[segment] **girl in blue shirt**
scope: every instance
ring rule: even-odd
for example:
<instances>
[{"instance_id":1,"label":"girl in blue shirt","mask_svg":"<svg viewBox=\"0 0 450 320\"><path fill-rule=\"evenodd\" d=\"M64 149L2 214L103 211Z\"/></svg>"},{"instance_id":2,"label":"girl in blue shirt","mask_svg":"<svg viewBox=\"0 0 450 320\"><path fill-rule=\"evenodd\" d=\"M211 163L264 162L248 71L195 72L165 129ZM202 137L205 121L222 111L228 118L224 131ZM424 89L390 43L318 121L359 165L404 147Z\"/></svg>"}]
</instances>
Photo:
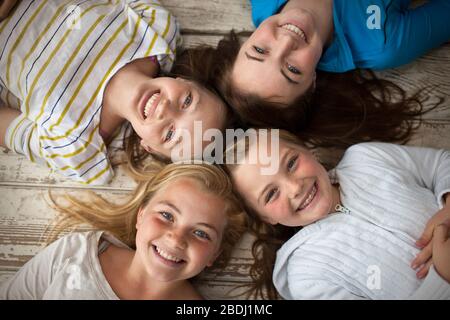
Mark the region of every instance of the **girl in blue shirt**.
<instances>
[{"instance_id":1,"label":"girl in blue shirt","mask_svg":"<svg viewBox=\"0 0 450 320\"><path fill-rule=\"evenodd\" d=\"M357 131L366 114L375 122L384 122L386 113L397 112L408 118L406 114L418 105L406 96L404 91L388 81L381 81L370 72L350 71L358 68L369 69L383 69L396 67L409 62L450 39L450 28L447 21L450 16L450 0L431 0L421 6L410 8L410 0L362 0L358 1L330 0L317 1L309 0L252 0L252 17L257 28L245 42L241 45L233 35L218 46L225 62L221 85L224 94L243 120L249 124L285 128L295 132L304 129L317 135L317 127L342 126L342 130L338 129L318 135L325 137L331 135L345 136L357 134L363 137L367 132ZM400 94L400 104L394 105L391 97ZM397 129L402 123L397 121L392 127ZM332 113L330 121L322 119ZM314 113L320 114L320 119L314 118ZM378 119L377 110L382 110Z\"/></svg>"}]
</instances>

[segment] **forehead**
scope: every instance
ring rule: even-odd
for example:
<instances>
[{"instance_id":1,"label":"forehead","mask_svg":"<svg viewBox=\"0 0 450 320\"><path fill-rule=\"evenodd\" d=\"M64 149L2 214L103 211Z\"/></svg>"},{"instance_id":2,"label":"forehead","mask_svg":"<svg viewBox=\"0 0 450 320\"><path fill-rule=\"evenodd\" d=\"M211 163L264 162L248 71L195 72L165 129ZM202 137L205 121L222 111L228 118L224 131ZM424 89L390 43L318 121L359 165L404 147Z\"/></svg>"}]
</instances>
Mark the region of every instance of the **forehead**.
<instances>
[{"instance_id":1,"label":"forehead","mask_svg":"<svg viewBox=\"0 0 450 320\"><path fill-rule=\"evenodd\" d=\"M154 204L158 202L165 201L170 202L178 208L183 216L188 215L190 220L197 223L202 222L212 224L222 223L226 221L226 216L223 212L225 205L225 201L217 195L207 191L201 183L191 178L181 177L166 183L153 197L150 202Z\"/></svg>"},{"instance_id":2,"label":"forehead","mask_svg":"<svg viewBox=\"0 0 450 320\"><path fill-rule=\"evenodd\" d=\"M195 117L199 120L203 120L203 128L213 128L224 129L225 124L226 120L227 110L225 105L221 98L209 90L202 86L196 85L200 96L200 100L199 104L196 108Z\"/></svg>"},{"instance_id":3,"label":"forehead","mask_svg":"<svg viewBox=\"0 0 450 320\"><path fill-rule=\"evenodd\" d=\"M267 147L263 144L257 142L250 145L245 159L243 163L237 166L233 173L233 176L239 189L252 190L256 191L255 185L260 187L268 183L273 182L281 173L284 164L280 162L283 160L283 156L293 150L305 154L307 151L300 146L287 142L280 138L277 145L272 146L271 139L267 139ZM261 174L263 168L267 168L270 166L277 166L277 171L273 174ZM260 162L260 157L264 157L264 163ZM253 162L252 157L257 160Z\"/></svg>"}]
</instances>

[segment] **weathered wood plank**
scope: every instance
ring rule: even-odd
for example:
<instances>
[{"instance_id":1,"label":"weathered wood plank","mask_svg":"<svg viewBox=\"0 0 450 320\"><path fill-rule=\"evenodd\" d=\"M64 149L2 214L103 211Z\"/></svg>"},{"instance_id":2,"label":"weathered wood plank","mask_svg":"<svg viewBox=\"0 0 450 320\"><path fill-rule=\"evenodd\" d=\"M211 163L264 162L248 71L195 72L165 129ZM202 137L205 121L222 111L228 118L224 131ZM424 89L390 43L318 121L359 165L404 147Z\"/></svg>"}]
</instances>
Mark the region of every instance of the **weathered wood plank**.
<instances>
[{"instance_id":1,"label":"weathered wood plank","mask_svg":"<svg viewBox=\"0 0 450 320\"><path fill-rule=\"evenodd\" d=\"M48 189L30 187L26 188L20 187L2 187L0 189L0 194L2 194L0 210L0 272L8 272L16 271L27 261L46 246L47 227L57 214L47 203L48 199ZM218 281L249 282L248 269L253 260L248 249L251 237L247 234L236 247L233 253L232 258L228 266L223 270L211 269L202 276L203 280L213 279ZM125 202L126 196L121 192L99 192L102 196L114 198L118 202ZM65 191L58 190L55 194L63 194ZM72 191L71 194L76 195L81 193Z\"/></svg>"},{"instance_id":2,"label":"weathered wood plank","mask_svg":"<svg viewBox=\"0 0 450 320\"><path fill-rule=\"evenodd\" d=\"M27 261L44 247L45 233L48 223L53 219L55 212L48 206L46 201L49 188L63 192L83 189L96 191L119 201L130 192L135 184L125 174L122 168L117 169L116 176L110 185L99 187L85 186L71 181L47 169L36 165L20 156L0 151L0 282L5 280L13 274ZM425 117L431 121L421 127L409 144L450 149L450 82L448 78L450 71L450 43L434 50L410 64L399 68L378 73L381 76L393 81L411 93L425 86L433 87L430 96L441 96L445 98L444 108L434 111ZM184 39L184 47L192 47L202 44L215 46L220 39L233 28L238 32L242 31L247 32L254 29L250 17L250 6L248 0L210 0L206 1L188 0L160 0L178 19ZM246 284L249 280L248 271L252 261L250 250L251 237L247 235L235 249L229 266L221 271L206 271L196 282L201 292L208 298L227 298L226 293L240 284ZM340 157L340 153L329 149L324 155L325 162L334 162ZM432 100L425 104L430 105Z\"/></svg>"},{"instance_id":3,"label":"weathered wood plank","mask_svg":"<svg viewBox=\"0 0 450 320\"><path fill-rule=\"evenodd\" d=\"M197 1L171 0L162 0L161 2L178 20L184 34L191 34L195 33L204 34L224 34L233 28L238 31L249 30L254 30L251 20L251 12L250 1L246 0L219 0Z\"/></svg>"}]
</instances>

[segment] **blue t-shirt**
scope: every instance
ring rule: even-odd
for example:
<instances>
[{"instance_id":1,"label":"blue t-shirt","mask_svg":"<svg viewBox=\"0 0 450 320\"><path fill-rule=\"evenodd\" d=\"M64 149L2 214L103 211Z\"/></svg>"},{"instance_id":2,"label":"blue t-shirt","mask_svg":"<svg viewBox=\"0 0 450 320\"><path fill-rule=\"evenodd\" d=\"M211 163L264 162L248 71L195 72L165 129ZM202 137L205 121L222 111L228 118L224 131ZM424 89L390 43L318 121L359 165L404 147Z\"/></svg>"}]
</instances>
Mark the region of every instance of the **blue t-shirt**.
<instances>
[{"instance_id":1,"label":"blue t-shirt","mask_svg":"<svg viewBox=\"0 0 450 320\"><path fill-rule=\"evenodd\" d=\"M425 4L414 9L409 9L410 0L360 0L356 1L340 0L333 0L334 38L330 46L325 50L317 67L321 70L331 72L343 72L357 68L384 69L396 67L410 62L435 47L450 40L450 0L430 0ZM268 17L279 12L287 0L251 0L253 21L256 27Z\"/></svg>"}]
</instances>

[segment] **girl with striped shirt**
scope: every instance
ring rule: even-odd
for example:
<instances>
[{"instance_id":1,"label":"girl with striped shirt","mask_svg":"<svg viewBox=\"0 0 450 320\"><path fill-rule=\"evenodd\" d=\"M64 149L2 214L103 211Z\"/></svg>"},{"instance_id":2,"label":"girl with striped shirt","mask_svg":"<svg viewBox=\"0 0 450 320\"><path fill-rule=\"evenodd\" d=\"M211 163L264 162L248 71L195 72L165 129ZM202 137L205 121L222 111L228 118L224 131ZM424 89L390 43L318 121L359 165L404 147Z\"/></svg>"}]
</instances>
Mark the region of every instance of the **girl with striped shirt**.
<instances>
[{"instance_id":1,"label":"girl with striped shirt","mask_svg":"<svg viewBox=\"0 0 450 320\"><path fill-rule=\"evenodd\" d=\"M0 23L0 96L6 107L0 107L0 144L24 155L32 161L41 163L75 180L90 184L106 184L113 174L107 151L125 136L130 163L138 157L136 150L147 151L166 159L170 157L172 149L181 143L180 132L184 130L193 131L195 121L202 121L202 129L215 128L224 129L227 114L225 106L213 93L194 81L178 78L156 77L160 71L168 73L171 69L176 52L181 40L178 24L173 16L155 0L75 0L39 1L20 1L13 13ZM127 123L131 124L133 134L127 134Z\"/></svg>"}]
</instances>

